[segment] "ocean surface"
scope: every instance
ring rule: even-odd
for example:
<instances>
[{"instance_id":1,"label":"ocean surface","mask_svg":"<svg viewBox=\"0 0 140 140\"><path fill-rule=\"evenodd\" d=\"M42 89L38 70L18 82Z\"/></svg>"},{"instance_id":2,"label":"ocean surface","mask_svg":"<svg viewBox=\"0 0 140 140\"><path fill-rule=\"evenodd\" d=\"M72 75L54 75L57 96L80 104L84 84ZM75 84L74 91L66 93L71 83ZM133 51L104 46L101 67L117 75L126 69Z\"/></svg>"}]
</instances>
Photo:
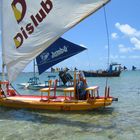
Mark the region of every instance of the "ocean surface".
<instances>
[{"instance_id":1,"label":"ocean surface","mask_svg":"<svg viewBox=\"0 0 140 140\"><path fill-rule=\"evenodd\" d=\"M121 76L116 78L109 78L108 83L111 88L111 96L118 97L119 101L118 102L114 102L111 106L104 109L89 111L82 111L68 112L60 111L62 112L43 111L39 111L20 109L12 109L0 107L0 139L3 140L140 140L140 71L126 71L121 73ZM34 95L40 94L39 91L35 91L24 89L20 89L16 84L22 82L27 82L29 78L34 74L30 73L22 73L18 78L14 84L14 86L20 93L25 94L36 94ZM99 85L100 89L100 95L103 95L106 82L106 78L87 78L88 84L91 85ZM40 78L41 82L46 81L48 73L44 73Z\"/></svg>"}]
</instances>

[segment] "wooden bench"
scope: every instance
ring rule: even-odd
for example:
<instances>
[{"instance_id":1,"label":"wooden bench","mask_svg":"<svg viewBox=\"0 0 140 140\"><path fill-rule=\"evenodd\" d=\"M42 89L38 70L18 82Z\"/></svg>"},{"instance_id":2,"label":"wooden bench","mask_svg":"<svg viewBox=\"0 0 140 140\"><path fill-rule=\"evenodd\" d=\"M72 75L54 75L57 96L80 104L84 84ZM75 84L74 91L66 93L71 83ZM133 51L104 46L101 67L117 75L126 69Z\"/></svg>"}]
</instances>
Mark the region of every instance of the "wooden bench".
<instances>
[{"instance_id":1,"label":"wooden bench","mask_svg":"<svg viewBox=\"0 0 140 140\"><path fill-rule=\"evenodd\" d=\"M45 92L49 93L48 94L48 98L47 98L49 101L50 97L50 92L53 91L54 91L54 98L56 96L56 92L57 82L57 78L54 82L53 87L52 86L52 80L49 80L48 84L50 85L48 85L49 87L44 88L40 89L41 95L41 100L43 96L44 91Z\"/></svg>"},{"instance_id":2,"label":"wooden bench","mask_svg":"<svg viewBox=\"0 0 140 140\"><path fill-rule=\"evenodd\" d=\"M95 95L96 93L98 97L99 95L98 91L99 87L97 86L90 86L92 87L88 87L84 90L89 91L89 94L92 95L90 96L95 98ZM89 98L89 97L88 96L88 98Z\"/></svg>"},{"instance_id":3,"label":"wooden bench","mask_svg":"<svg viewBox=\"0 0 140 140\"><path fill-rule=\"evenodd\" d=\"M92 87L88 87L84 90L87 91L88 91L91 96L92 97L96 98L95 97L95 95L96 93L98 97L99 95L98 91L99 87L97 86L90 86ZM68 87L70 88L66 88L62 91L64 91L65 99L66 101L66 94L69 93L70 93L70 97L71 97L71 93L74 93L75 92L74 87ZM86 97L89 98L90 96Z\"/></svg>"},{"instance_id":4,"label":"wooden bench","mask_svg":"<svg viewBox=\"0 0 140 140\"><path fill-rule=\"evenodd\" d=\"M74 93L75 89L74 91L74 87L70 87L68 88L64 88L63 92L64 90L65 99L66 101L66 94L69 93L70 93L70 98L71 96L72 98L71 93Z\"/></svg>"}]
</instances>

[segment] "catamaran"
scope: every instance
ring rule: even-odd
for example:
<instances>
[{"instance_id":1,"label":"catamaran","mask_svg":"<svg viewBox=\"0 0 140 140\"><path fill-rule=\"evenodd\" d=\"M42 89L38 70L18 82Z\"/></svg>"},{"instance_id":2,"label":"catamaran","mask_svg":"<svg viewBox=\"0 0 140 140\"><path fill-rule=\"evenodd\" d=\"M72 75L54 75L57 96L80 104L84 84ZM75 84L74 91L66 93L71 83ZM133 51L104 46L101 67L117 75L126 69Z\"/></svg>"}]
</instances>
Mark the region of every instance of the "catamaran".
<instances>
[{"instance_id":1,"label":"catamaran","mask_svg":"<svg viewBox=\"0 0 140 140\"><path fill-rule=\"evenodd\" d=\"M67 31L87 17L102 7L111 0L88 0L84 1L78 0L74 1L72 0L68 1L64 0L47 0L37 1L29 0L31 1L21 0L0 0L0 7L2 20L2 56L3 60L2 71L3 77L0 83L0 106L15 108L39 109L54 110L90 110L107 106L111 105L114 98L109 95L110 90L109 86L105 88L105 94L103 97L99 96L98 86L93 86L85 88L88 93L85 99L81 99L77 96L76 87L76 81L73 87L64 89L64 95L60 96L56 95L57 80L53 85L51 79L49 82L49 87L40 90L40 95L36 96L30 95L22 95L18 93L15 89L11 88L11 83L15 80L18 75L25 67L28 63L34 59L54 42ZM4 77L5 70L5 66L7 71L8 77L8 81L5 81L5 75ZM76 74L73 78L76 79ZM51 91L54 91L52 96ZM47 95L44 94L47 93Z\"/></svg>"}]
</instances>

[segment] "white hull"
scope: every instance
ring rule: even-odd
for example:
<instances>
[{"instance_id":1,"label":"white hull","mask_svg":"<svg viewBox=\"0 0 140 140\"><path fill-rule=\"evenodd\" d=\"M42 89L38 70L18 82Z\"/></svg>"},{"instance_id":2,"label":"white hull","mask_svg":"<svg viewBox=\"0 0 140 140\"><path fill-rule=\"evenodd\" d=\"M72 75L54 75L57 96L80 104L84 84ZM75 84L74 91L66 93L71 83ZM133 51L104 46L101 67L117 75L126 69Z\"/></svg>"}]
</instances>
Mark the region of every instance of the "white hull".
<instances>
[{"instance_id":1,"label":"white hull","mask_svg":"<svg viewBox=\"0 0 140 140\"><path fill-rule=\"evenodd\" d=\"M25 83L18 83L20 84L16 84L21 88L24 88L34 90L38 90L45 87L47 86L44 84L37 84L33 85L35 84Z\"/></svg>"}]
</instances>

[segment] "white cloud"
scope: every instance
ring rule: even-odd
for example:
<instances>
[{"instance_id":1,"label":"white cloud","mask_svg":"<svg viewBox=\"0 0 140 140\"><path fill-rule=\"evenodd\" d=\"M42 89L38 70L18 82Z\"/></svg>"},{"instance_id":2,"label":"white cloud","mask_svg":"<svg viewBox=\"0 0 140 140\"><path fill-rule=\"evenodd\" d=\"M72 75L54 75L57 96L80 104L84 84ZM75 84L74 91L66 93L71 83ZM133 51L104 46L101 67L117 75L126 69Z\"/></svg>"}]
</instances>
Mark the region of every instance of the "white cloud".
<instances>
[{"instance_id":1,"label":"white cloud","mask_svg":"<svg viewBox=\"0 0 140 140\"><path fill-rule=\"evenodd\" d=\"M133 46L132 48L125 47L124 45L119 45L119 48L120 52L124 53L136 50L140 50L140 31L134 28L127 24L123 24L117 23L115 25L117 29L119 29L123 34L129 38L130 42Z\"/></svg>"},{"instance_id":2,"label":"white cloud","mask_svg":"<svg viewBox=\"0 0 140 140\"><path fill-rule=\"evenodd\" d=\"M137 37L140 37L140 31L139 31L127 24L123 24L117 23L115 25L117 29L118 29L125 35L131 37L135 37L133 36Z\"/></svg>"},{"instance_id":3,"label":"white cloud","mask_svg":"<svg viewBox=\"0 0 140 140\"><path fill-rule=\"evenodd\" d=\"M120 55L120 59L126 59L127 57L122 55L121 57Z\"/></svg>"},{"instance_id":4,"label":"white cloud","mask_svg":"<svg viewBox=\"0 0 140 140\"><path fill-rule=\"evenodd\" d=\"M130 37L130 41L135 47L132 49L135 50L140 50L140 40L135 37L131 38Z\"/></svg>"},{"instance_id":5,"label":"white cloud","mask_svg":"<svg viewBox=\"0 0 140 140\"><path fill-rule=\"evenodd\" d=\"M123 44L119 44L118 47L120 52L123 53L131 52L133 50L131 48L127 47L126 48Z\"/></svg>"},{"instance_id":6,"label":"white cloud","mask_svg":"<svg viewBox=\"0 0 140 140\"><path fill-rule=\"evenodd\" d=\"M108 45L105 45L105 49L108 49Z\"/></svg>"},{"instance_id":7,"label":"white cloud","mask_svg":"<svg viewBox=\"0 0 140 140\"><path fill-rule=\"evenodd\" d=\"M112 39L116 39L119 38L118 34L116 33L112 33L111 36Z\"/></svg>"},{"instance_id":8,"label":"white cloud","mask_svg":"<svg viewBox=\"0 0 140 140\"><path fill-rule=\"evenodd\" d=\"M118 59L120 57L117 55L110 55L110 58L113 59Z\"/></svg>"},{"instance_id":9,"label":"white cloud","mask_svg":"<svg viewBox=\"0 0 140 140\"><path fill-rule=\"evenodd\" d=\"M129 56L129 58L134 59L140 59L140 56L136 55L132 55L134 56Z\"/></svg>"},{"instance_id":10,"label":"white cloud","mask_svg":"<svg viewBox=\"0 0 140 140\"><path fill-rule=\"evenodd\" d=\"M124 55L110 55L111 60L114 60L112 61L116 60L119 61L117 60L125 59L128 57Z\"/></svg>"}]
</instances>

